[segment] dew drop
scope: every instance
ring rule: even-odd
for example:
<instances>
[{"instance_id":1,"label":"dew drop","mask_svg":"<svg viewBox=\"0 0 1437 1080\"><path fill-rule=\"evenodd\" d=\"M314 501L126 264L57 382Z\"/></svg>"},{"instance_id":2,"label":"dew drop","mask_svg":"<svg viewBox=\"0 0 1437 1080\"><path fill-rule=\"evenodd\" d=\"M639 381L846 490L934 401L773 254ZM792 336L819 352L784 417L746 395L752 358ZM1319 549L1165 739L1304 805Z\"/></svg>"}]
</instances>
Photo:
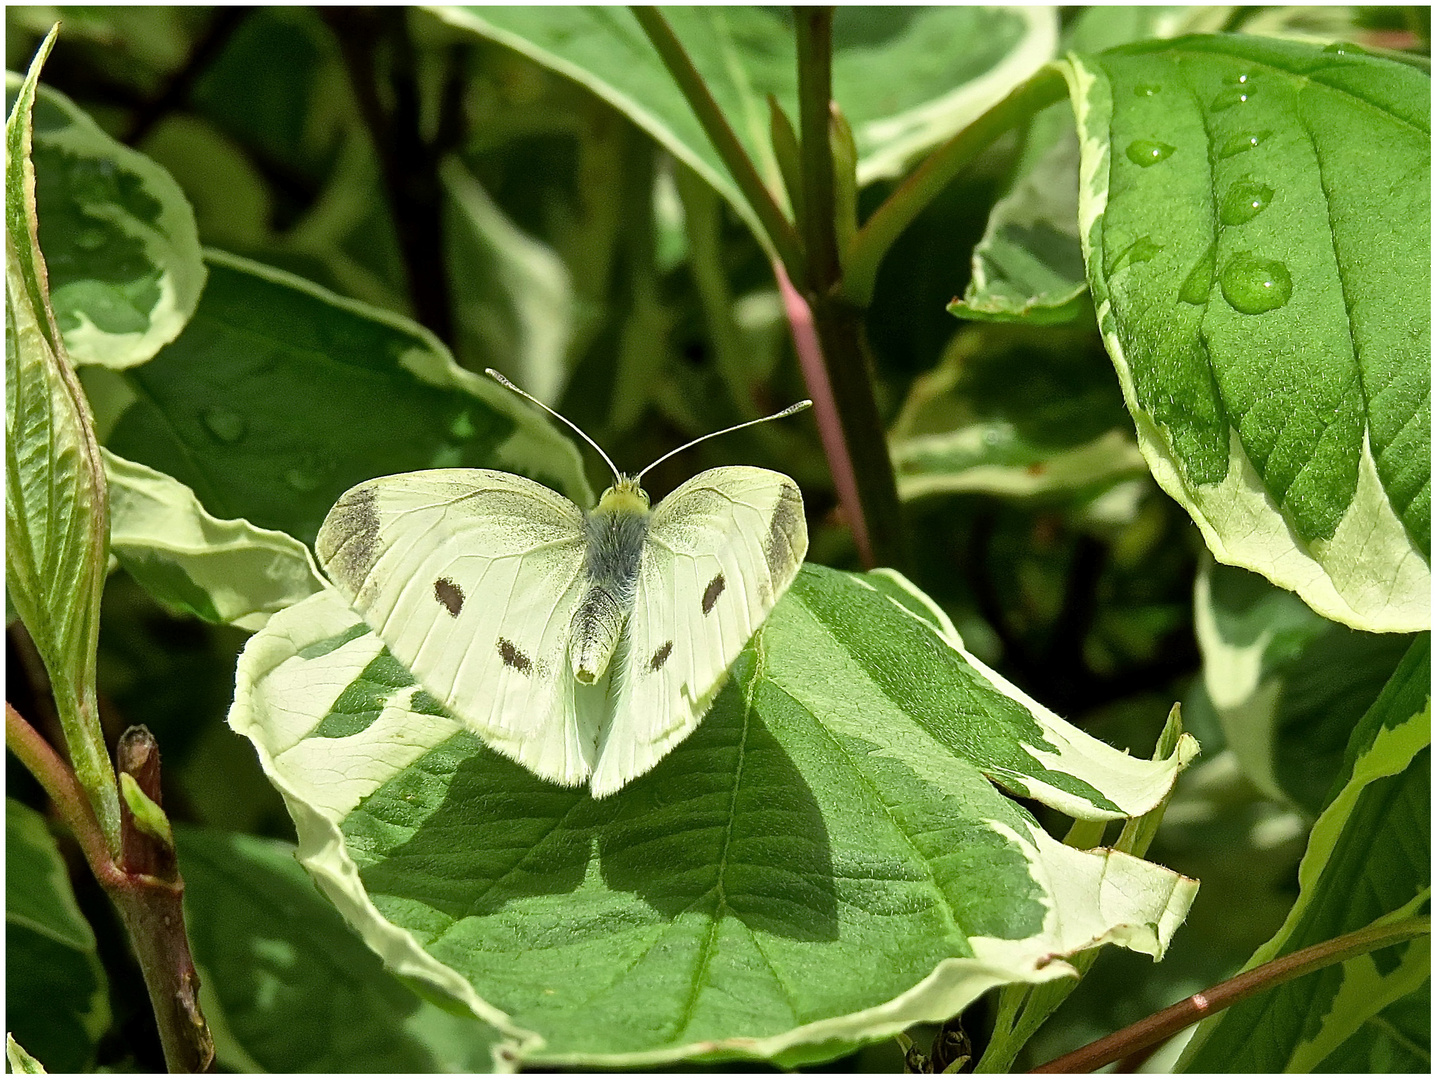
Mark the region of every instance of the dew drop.
<instances>
[{"instance_id":1,"label":"dew drop","mask_svg":"<svg viewBox=\"0 0 1437 1080\"><path fill-rule=\"evenodd\" d=\"M224 444L231 445L241 440L247 432L247 423L241 415L228 407L220 405L213 405L204 409L201 414L202 423L215 439Z\"/></svg>"},{"instance_id":2,"label":"dew drop","mask_svg":"<svg viewBox=\"0 0 1437 1080\"><path fill-rule=\"evenodd\" d=\"M105 245L107 238L106 232L98 228L83 228L73 235L72 244L81 251L94 252Z\"/></svg>"},{"instance_id":3,"label":"dew drop","mask_svg":"<svg viewBox=\"0 0 1437 1080\"><path fill-rule=\"evenodd\" d=\"M1323 52L1327 54L1341 57L1349 55L1363 55L1367 51L1361 46L1351 42L1334 42L1324 47Z\"/></svg>"},{"instance_id":4,"label":"dew drop","mask_svg":"<svg viewBox=\"0 0 1437 1080\"><path fill-rule=\"evenodd\" d=\"M1247 103L1252 97L1255 91L1251 86L1234 86L1218 93L1208 105L1211 112L1221 112L1240 104Z\"/></svg>"},{"instance_id":5,"label":"dew drop","mask_svg":"<svg viewBox=\"0 0 1437 1080\"><path fill-rule=\"evenodd\" d=\"M1175 150L1174 146L1155 140L1141 139L1130 142L1125 152L1129 160L1138 165L1145 168L1166 160Z\"/></svg>"},{"instance_id":6,"label":"dew drop","mask_svg":"<svg viewBox=\"0 0 1437 1080\"><path fill-rule=\"evenodd\" d=\"M1184 302L1199 306L1205 304L1209 297L1215 274L1216 241L1212 241L1195 264L1180 288L1179 299Z\"/></svg>"},{"instance_id":7,"label":"dew drop","mask_svg":"<svg viewBox=\"0 0 1437 1080\"><path fill-rule=\"evenodd\" d=\"M1156 257L1164 246L1152 240L1151 236L1144 235L1118 253L1108 266L1106 272L1109 276L1125 266L1130 266L1150 261Z\"/></svg>"},{"instance_id":8,"label":"dew drop","mask_svg":"<svg viewBox=\"0 0 1437 1080\"><path fill-rule=\"evenodd\" d=\"M1274 310L1286 304L1291 295L1292 284L1289 272L1281 261L1260 259L1248 252L1235 254L1222 272L1220 282L1224 297L1233 308L1242 313L1255 315Z\"/></svg>"},{"instance_id":9,"label":"dew drop","mask_svg":"<svg viewBox=\"0 0 1437 1080\"><path fill-rule=\"evenodd\" d=\"M332 470L332 466L326 459L315 453L305 453L296 464L285 472L284 478L291 488L300 493L307 494L316 490L324 484Z\"/></svg>"},{"instance_id":10,"label":"dew drop","mask_svg":"<svg viewBox=\"0 0 1437 1080\"><path fill-rule=\"evenodd\" d=\"M1141 83L1134 86L1134 95L1140 97L1152 97L1159 93L1162 88L1159 84L1147 83Z\"/></svg>"},{"instance_id":11,"label":"dew drop","mask_svg":"<svg viewBox=\"0 0 1437 1080\"><path fill-rule=\"evenodd\" d=\"M1271 131L1266 130L1256 133L1247 133L1234 135L1225 140L1219 149L1218 153L1219 159L1225 159L1256 148L1271 137Z\"/></svg>"},{"instance_id":12,"label":"dew drop","mask_svg":"<svg viewBox=\"0 0 1437 1080\"><path fill-rule=\"evenodd\" d=\"M1240 180L1231 185L1222 200L1219 210L1219 217L1222 223L1230 226L1243 224L1251 220L1268 207L1274 193L1274 188L1251 180Z\"/></svg>"}]
</instances>

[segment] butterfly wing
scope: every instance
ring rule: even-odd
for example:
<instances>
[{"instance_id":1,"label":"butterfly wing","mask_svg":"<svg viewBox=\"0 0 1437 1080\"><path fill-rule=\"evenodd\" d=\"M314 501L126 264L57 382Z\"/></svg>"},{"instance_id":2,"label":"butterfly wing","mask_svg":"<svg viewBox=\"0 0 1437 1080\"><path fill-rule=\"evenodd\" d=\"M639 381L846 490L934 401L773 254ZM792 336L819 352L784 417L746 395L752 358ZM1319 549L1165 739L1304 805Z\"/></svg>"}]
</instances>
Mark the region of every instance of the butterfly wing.
<instances>
[{"instance_id":1,"label":"butterfly wing","mask_svg":"<svg viewBox=\"0 0 1437 1080\"><path fill-rule=\"evenodd\" d=\"M648 770L695 729L719 690L727 670L794 579L808 547L801 493L790 478L772 471L748 467L724 467L703 472L674 491L654 510L643 549L633 609L628 620L620 670L614 681L612 719L602 738L591 784L592 795L602 798Z\"/></svg>"},{"instance_id":2,"label":"butterfly wing","mask_svg":"<svg viewBox=\"0 0 1437 1080\"><path fill-rule=\"evenodd\" d=\"M579 695L567 660L569 619L583 585L582 514L573 503L540 484L510 473L473 469L441 469L376 478L346 491L327 516L315 542L319 560L337 587L423 687L489 745L547 779L570 785L583 783L592 771L599 731L607 711L602 693Z\"/></svg>"}]
</instances>

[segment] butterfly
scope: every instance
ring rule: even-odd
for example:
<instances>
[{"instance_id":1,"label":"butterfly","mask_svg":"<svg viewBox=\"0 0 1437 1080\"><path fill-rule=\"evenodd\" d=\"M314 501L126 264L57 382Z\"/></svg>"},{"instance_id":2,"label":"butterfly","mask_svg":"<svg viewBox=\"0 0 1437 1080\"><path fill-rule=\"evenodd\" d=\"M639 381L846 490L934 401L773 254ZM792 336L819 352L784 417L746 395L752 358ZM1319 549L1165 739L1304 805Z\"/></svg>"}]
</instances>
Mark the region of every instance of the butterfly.
<instances>
[{"instance_id":1,"label":"butterfly","mask_svg":"<svg viewBox=\"0 0 1437 1080\"><path fill-rule=\"evenodd\" d=\"M594 798L610 794L649 770L696 729L721 688L731 665L792 582L806 554L808 540L801 492L790 477L762 468L734 466L706 470L677 488L653 508L639 482L646 471L701 439L673 450L633 476L622 475L602 449L576 426L490 369L488 374L566 423L597 449L614 474L614 483L587 513L559 493L522 476L490 469L435 469L374 478L345 491L328 513L315 540L318 557L331 581L423 688L492 748L545 779L569 786L587 783ZM812 404L807 401L703 438L792 414Z\"/></svg>"}]
</instances>

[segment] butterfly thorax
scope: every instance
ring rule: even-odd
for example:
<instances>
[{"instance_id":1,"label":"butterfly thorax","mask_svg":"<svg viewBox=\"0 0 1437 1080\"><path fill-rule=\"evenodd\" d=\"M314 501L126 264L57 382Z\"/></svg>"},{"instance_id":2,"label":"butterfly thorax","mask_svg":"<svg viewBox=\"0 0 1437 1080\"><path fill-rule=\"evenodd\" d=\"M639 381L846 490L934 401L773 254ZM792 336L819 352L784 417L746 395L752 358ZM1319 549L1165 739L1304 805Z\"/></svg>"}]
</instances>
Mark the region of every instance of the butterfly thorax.
<instances>
[{"instance_id":1,"label":"butterfly thorax","mask_svg":"<svg viewBox=\"0 0 1437 1080\"><path fill-rule=\"evenodd\" d=\"M603 494L597 507L584 515L584 590L571 619L570 657L575 677L582 683L593 683L605 673L619 641L633 603L640 565L640 560L650 515L648 498L634 478L625 477Z\"/></svg>"}]
</instances>

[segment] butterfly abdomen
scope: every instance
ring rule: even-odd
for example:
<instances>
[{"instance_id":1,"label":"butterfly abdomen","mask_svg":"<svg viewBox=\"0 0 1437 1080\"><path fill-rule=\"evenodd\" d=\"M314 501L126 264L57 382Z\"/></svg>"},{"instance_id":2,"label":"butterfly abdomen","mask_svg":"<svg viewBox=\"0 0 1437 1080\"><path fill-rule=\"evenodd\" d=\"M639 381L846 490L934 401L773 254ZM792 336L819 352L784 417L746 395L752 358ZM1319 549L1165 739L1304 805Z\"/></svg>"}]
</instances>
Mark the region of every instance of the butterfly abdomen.
<instances>
[{"instance_id":1,"label":"butterfly abdomen","mask_svg":"<svg viewBox=\"0 0 1437 1080\"><path fill-rule=\"evenodd\" d=\"M595 682L607 669L622 635L635 595L643 545L650 519L646 498L641 505L622 492L617 500L608 494L584 520L585 558L585 588L571 619L570 658L576 680L586 684Z\"/></svg>"}]
</instances>

